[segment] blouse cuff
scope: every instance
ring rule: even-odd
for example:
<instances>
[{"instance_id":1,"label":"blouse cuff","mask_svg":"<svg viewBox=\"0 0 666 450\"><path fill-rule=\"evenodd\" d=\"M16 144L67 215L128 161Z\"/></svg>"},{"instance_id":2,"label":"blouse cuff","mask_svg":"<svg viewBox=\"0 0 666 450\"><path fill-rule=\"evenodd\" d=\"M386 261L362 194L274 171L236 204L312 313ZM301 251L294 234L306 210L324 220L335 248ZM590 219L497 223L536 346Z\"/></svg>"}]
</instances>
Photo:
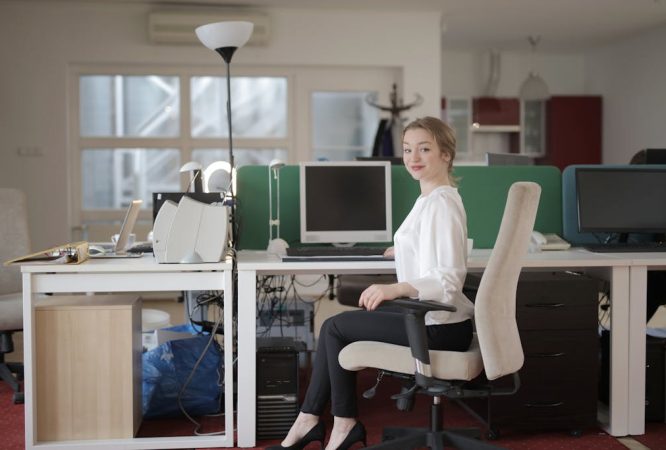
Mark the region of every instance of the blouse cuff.
<instances>
[{"instance_id":1,"label":"blouse cuff","mask_svg":"<svg viewBox=\"0 0 666 450\"><path fill-rule=\"evenodd\" d=\"M418 292L418 300L426 300L443 301L443 292L442 285L440 280L425 278L421 278L419 279L409 280L408 283L414 287Z\"/></svg>"}]
</instances>

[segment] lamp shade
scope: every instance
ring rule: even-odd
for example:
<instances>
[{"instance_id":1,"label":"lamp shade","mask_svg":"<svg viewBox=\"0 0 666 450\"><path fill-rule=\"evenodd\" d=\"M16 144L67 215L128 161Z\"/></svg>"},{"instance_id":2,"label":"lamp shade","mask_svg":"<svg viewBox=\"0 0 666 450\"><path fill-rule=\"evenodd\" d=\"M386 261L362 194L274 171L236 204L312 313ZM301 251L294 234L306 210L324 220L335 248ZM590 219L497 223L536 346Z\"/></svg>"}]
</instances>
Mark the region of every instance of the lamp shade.
<instances>
[{"instance_id":1,"label":"lamp shade","mask_svg":"<svg viewBox=\"0 0 666 450\"><path fill-rule=\"evenodd\" d=\"M540 100L547 100L550 96L548 88L542 77L536 73L532 71L528 76L521 86L519 93L520 99L529 101Z\"/></svg>"},{"instance_id":2,"label":"lamp shade","mask_svg":"<svg viewBox=\"0 0 666 450\"><path fill-rule=\"evenodd\" d=\"M197 27L195 31L198 38L205 46L214 51L218 49L228 47L239 48L246 44L252 33L254 25L252 22L242 21L224 21L204 25Z\"/></svg>"}]
</instances>

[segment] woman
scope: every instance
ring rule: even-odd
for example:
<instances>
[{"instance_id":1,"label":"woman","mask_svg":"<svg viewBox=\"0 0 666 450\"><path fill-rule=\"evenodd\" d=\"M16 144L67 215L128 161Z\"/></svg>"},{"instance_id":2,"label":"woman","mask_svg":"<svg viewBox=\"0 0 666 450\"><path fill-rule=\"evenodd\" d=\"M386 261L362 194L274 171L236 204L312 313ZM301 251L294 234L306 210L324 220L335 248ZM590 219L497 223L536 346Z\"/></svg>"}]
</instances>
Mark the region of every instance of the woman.
<instances>
[{"instance_id":1,"label":"woman","mask_svg":"<svg viewBox=\"0 0 666 450\"><path fill-rule=\"evenodd\" d=\"M440 311L427 313L426 318L429 347L436 350L467 351L471 342L473 305L462 292L466 271L467 240L466 215L452 175L452 162L455 157L455 136L450 127L435 117L426 117L409 123L403 133L403 161L410 175L419 182L421 193L414 206L394 236L395 246L386 250L386 257L395 257L398 283L372 285L362 292L358 305L366 310L344 312L326 320L321 329L312 376L300 413L281 445L271 447L267 450L301 449L311 442L318 441L323 444L326 429L320 418L329 399L334 420L334 424L326 450L345 450L361 440L365 445L366 433L362 423L357 420L355 372L345 370L338 364L338 353L349 343L361 340L372 340L408 346L403 314L392 311L375 311L380 304L401 297L435 300L457 307L457 312Z\"/></svg>"}]
</instances>

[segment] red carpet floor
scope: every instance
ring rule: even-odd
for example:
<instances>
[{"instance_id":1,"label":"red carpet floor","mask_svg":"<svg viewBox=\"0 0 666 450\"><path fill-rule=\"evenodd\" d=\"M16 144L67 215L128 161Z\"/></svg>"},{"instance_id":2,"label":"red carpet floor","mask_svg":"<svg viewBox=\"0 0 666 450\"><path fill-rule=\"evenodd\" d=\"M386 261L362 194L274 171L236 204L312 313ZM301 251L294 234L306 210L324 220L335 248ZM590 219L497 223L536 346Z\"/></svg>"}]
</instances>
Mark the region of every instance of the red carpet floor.
<instances>
[{"instance_id":1,"label":"red carpet floor","mask_svg":"<svg viewBox=\"0 0 666 450\"><path fill-rule=\"evenodd\" d=\"M506 430L502 430L502 437L494 443L508 449L523 450L574 450L583 449L587 450L626 449L620 442L599 429L591 429L585 431L581 437L573 437L564 432L551 432L529 433ZM385 380L380 386L374 399L370 400L360 399L360 414L368 431L368 445L380 442L381 430L384 426L425 426L429 404L426 398L419 398L413 412L398 412L388 397L397 391L397 385L394 380ZM4 383L0 383L0 448L4 450L18 450L24 448L24 406L12 404L10 389ZM194 427L185 419L144 421L139 436L174 435L190 435ZM666 424L649 423L646 427L646 435L633 437L651 450L666 449ZM446 427L478 425L466 412L454 404L446 404L444 419ZM206 418L203 431L214 431L221 422L213 418ZM368 388L372 382L372 374L360 377L361 388ZM255 449L262 449L269 445L279 443L279 439L271 441L260 441ZM331 417L326 417L329 428L332 423ZM310 448L318 448L315 444Z\"/></svg>"}]
</instances>

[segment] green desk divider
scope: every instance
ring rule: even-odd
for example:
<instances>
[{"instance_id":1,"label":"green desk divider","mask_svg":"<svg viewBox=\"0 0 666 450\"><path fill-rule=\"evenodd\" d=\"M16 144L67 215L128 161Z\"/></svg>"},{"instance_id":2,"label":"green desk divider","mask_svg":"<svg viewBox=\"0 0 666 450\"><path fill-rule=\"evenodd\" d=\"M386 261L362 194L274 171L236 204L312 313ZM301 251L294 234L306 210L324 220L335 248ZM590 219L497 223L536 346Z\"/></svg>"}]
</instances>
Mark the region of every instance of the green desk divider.
<instances>
[{"instance_id":1,"label":"green desk divider","mask_svg":"<svg viewBox=\"0 0 666 450\"><path fill-rule=\"evenodd\" d=\"M562 200L561 177L559 169L551 166L463 166L455 169L453 174L459 179L458 186L467 213L468 231L469 237L474 239L474 248L492 248L499 228L509 188L512 183L519 181L533 181L541 185L542 193L534 229L546 233L562 233ZM239 249L266 249L269 237L269 214L268 189L269 175L267 166L245 166L238 169L237 184L237 218ZM299 168L296 164L280 168L280 237L292 245L299 245L300 236L299 187ZM403 166L392 166L393 232L395 232L411 209L420 192L418 183L414 181ZM273 181L273 209L277 210L277 188Z\"/></svg>"}]
</instances>

